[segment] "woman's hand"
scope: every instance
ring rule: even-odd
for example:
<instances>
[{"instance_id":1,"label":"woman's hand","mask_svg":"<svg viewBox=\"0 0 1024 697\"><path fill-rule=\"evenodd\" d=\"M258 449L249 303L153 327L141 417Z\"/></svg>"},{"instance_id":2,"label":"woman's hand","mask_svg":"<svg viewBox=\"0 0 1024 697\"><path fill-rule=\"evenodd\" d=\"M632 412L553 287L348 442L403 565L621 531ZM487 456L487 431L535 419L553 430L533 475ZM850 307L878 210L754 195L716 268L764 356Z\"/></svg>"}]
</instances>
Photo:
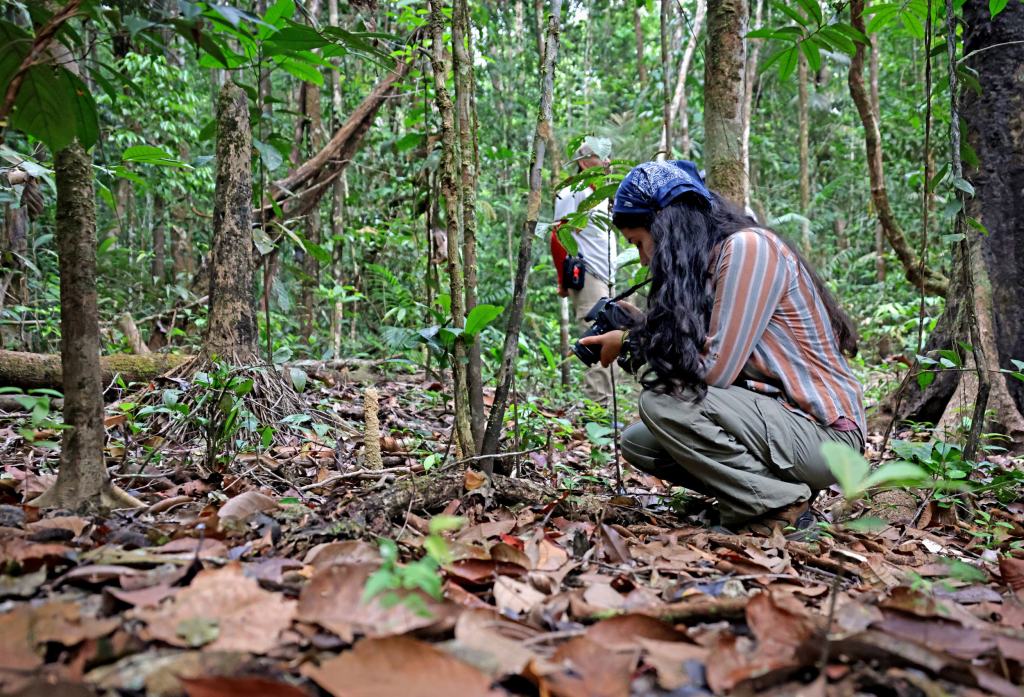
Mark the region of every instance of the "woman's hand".
<instances>
[{"instance_id":1,"label":"woman's hand","mask_svg":"<svg viewBox=\"0 0 1024 697\"><path fill-rule=\"evenodd\" d=\"M600 346L600 362L603 367L607 367L619 357L624 340L625 331L621 330L614 330L603 334L587 337L580 339L581 345L589 345Z\"/></svg>"}]
</instances>

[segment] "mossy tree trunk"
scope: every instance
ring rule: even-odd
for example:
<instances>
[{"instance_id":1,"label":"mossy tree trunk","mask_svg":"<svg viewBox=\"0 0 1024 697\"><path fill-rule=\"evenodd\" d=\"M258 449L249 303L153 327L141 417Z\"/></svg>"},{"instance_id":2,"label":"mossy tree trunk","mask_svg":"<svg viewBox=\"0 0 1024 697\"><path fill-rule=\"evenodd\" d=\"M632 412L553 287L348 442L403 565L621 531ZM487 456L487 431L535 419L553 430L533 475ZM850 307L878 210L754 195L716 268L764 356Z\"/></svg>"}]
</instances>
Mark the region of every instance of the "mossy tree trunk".
<instances>
[{"instance_id":1,"label":"mossy tree trunk","mask_svg":"<svg viewBox=\"0 0 1024 697\"><path fill-rule=\"evenodd\" d=\"M237 364L249 363L256 359L258 334L254 296L254 270L252 224L252 199L253 195L251 165L252 144L247 95L240 87L228 80L221 89L218 99L218 123L216 153L216 177L213 228L213 248L211 253L208 327L202 348L207 357L215 355Z\"/></svg>"},{"instance_id":2,"label":"mossy tree trunk","mask_svg":"<svg viewBox=\"0 0 1024 697\"><path fill-rule=\"evenodd\" d=\"M718 0L708 3L704 103L704 122L705 136L704 159L709 186L734 202L741 204L746 200L747 182L746 167L743 161L742 134L743 99L745 78L746 46L743 38L747 30L748 12L746 0Z\"/></svg>"},{"instance_id":3,"label":"mossy tree trunk","mask_svg":"<svg viewBox=\"0 0 1024 697\"><path fill-rule=\"evenodd\" d=\"M64 429L61 445L60 465L56 484L31 504L41 507L65 507L73 510L132 505L139 503L112 487L105 464L104 447L105 442L103 388L99 356L100 344L96 282L96 219L91 158L79 144L75 143L56 153L54 163L57 193L56 210L56 232L60 281L61 327L61 357L64 393Z\"/></svg>"}]
</instances>

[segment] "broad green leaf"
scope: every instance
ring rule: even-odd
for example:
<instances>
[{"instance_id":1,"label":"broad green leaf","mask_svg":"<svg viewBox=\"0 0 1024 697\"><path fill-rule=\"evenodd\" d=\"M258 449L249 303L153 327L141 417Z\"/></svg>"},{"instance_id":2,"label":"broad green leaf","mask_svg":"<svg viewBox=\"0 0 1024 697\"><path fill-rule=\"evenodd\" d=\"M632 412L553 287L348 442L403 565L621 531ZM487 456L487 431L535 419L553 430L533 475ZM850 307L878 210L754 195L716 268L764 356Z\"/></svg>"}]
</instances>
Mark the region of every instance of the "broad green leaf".
<instances>
[{"instance_id":1,"label":"broad green leaf","mask_svg":"<svg viewBox=\"0 0 1024 697\"><path fill-rule=\"evenodd\" d=\"M266 54L272 56L298 51L316 49L329 45L333 42L311 27L295 23L291 23L290 25L273 34L265 44Z\"/></svg>"},{"instance_id":2,"label":"broad green leaf","mask_svg":"<svg viewBox=\"0 0 1024 697\"><path fill-rule=\"evenodd\" d=\"M464 334L469 337L475 336L487 326L503 312L504 307L486 304L480 304L473 308L468 315L464 330Z\"/></svg>"},{"instance_id":3,"label":"broad green leaf","mask_svg":"<svg viewBox=\"0 0 1024 697\"><path fill-rule=\"evenodd\" d=\"M798 0L798 3L805 13L819 25L823 24L823 16L821 8L817 0Z\"/></svg>"},{"instance_id":4,"label":"broad green leaf","mask_svg":"<svg viewBox=\"0 0 1024 697\"><path fill-rule=\"evenodd\" d=\"M819 49L810 39L803 41L799 44L801 51L806 59L809 67L811 71L816 73L820 69L821 59Z\"/></svg>"},{"instance_id":5,"label":"broad green leaf","mask_svg":"<svg viewBox=\"0 0 1024 697\"><path fill-rule=\"evenodd\" d=\"M993 19L1007 7L1009 0L989 0L989 5L990 15Z\"/></svg>"},{"instance_id":6,"label":"broad green leaf","mask_svg":"<svg viewBox=\"0 0 1024 697\"><path fill-rule=\"evenodd\" d=\"M323 86L324 82L323 76L317 68L306 61L291 57L283 56L275 56L274 59L286 72L303 81L311 83L319 86Z\"/></svg>"},{"instance_id":7,"label":"broad green leaf","mask_svg":"<svg viewBox=\"0 0 1024 697\"><path fill-rule=\"evenodd\" d=\"M922 371L917 376L917 382L920 389L925 389L935 380L936 374L934 371Z\"/></svg>"},{"instance_id":8,"label":"broad green leaf","mask_svg":"<svg viewBox=\"0 0 1024 697\"><path fill-rule=\"evenodd\" d=\"M983 234L987 236L989 234L987 228L979 221L973 217L967 216L965 219L968 224Z\"/></svg>"},{"instance_id":9,"label":"broad green leaf","mask_svg":"<svg viewBox=\"0 0 1024 697\"><path fill-rule=\"evenodd\" d=\"M395 147L398 152L404 152L412 149L420 145L425 140L426 136L422 133L408 133L395 142Z\"/></svg>"},{"instance_id":10,"label":"broad green leaf","mask_svg":"<svg viewBox=\"0 0 1024 697\"><path fill-rule=\"evenodd\" d=\"M10 117L11 126L44 142L52 152L56 152L71 144L77 133L79 116L76 108L77 98L72 83L61 74L65 69L45 64L37 64L28 69L17 95Z\"/></svg>"},{"instance_id":11,"label":"broad green leaf","mask_svg":"<svg viewBox=\"0 0 1024 697\"><path fill-rule=\"evenodd\" d=\"M975 195L975 189L968 181L961 177L955 177L953 180L953 186L957 189L972 197Z\"/></svg>"},{"instance_id":12,"label":"broad green leaf","mask_svg":"<svg viewBox=\"0 0 1024 697\"><path fill-rule=\"evenodd\" d=\"M146 145L140 145L127 148L122 154L122 162L135 162L144 164L185 168L190 167L186 163L182 162L169 153L162 149L154 146Z\"/></svg>"},{"instance_id":13,"label":"broad green leaf","mask_svg":"<svg viewBox=\"0 0 1024 697\"><path fill-rule=\"evenodd\" d=\"M293 367L290 370L290 377L293 388L298 392L304 392L307 382L308 377L304 370Z\"/></svg>"},{"instance_id":14,"label":"broad green leaf","mask_svg":"<svg viewBox=\"0 0 1024 697\"><path fill-rule=\"evenodd\" d=\"M862 489L868 489L882 486L911 485L919 485L927 480L927 473L920 466L905 462L893 462L882 465L868 475L862 482Z\"/></svg>"},{"instance_id":15,"label":"broad green leaf","mask_svg":"<svg viewBox=\"0 0 1024 697\"><path fill-rule=\"evenodd\" d=\"M466 519L462 517L442 514L432 517L429 522L429 533L436 534L443 532L456 530L460 528L466 523Z\"/></svg>"},{"instance_id":16,"label":"broad green leaf","mask_svg":"<svg viewBox=\"0 0 1024 697\"><path fill-rule=\"evenodd\" d=\"M861 454L846 445L833 442L828 442L821 445L821 453L846 498L853 499L861 495L864 489L863 483L868 474L870 468L868 463Z\"/></svg>"},{"instance_id":17,"label":"broad green leaf","mask_svg":"<svg viewBox=\"0 0 1024 697\"><path fill-rule=\"evenodd\" d=\"M272 172L282 165L284 160L283 156L274 146L254 138L253 141L253 148L258 152L263 163L266 167L268 171Z\"/></svg>"},{"instance_id":18,"label":"broad green leaf","mask_svg":"<svg viewBox=\"0 0 1024 697\"><path fill-rule=\"evenodd\" d=\"M779 76L781 80L786 80L792 75L797 65L800 48L796 45L785 51L780 61L780 69Z\"/></svg>"}]
</instances>

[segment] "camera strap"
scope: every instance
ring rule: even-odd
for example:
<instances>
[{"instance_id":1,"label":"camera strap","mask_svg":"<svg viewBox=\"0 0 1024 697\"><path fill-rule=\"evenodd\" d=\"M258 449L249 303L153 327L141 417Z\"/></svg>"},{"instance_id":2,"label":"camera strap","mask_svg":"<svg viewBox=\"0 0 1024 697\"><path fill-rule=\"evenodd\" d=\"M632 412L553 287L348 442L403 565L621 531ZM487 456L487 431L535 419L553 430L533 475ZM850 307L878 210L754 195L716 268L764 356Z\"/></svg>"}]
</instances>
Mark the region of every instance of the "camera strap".
<instances>
[{"instance_id":1,"label":"camera strap","mask_svg":"<svg viewBox=\"0 0 1024 697\"><path fill-rule=\"evenodd\" d=\"M633 294L642 287L649 284L654 279L649 278L637 284L632 286L625 291L617 295L610 300L610 302L616 302L620 300L623 300Z\"/></svg>"}]
</instances>

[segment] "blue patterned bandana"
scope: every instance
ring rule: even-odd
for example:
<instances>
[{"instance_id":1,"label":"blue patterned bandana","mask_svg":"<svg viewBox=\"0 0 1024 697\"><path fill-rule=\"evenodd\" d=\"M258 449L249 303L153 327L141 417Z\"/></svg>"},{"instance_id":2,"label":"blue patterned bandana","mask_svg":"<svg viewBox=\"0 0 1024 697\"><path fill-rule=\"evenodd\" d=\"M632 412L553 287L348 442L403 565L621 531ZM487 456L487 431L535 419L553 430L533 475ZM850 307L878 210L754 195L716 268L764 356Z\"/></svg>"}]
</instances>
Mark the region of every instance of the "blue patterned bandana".
<instances>
[{"instance_id":1,"label":"blue patterned bandana","mask_svg":"<svg viewBox=\"0 0 1024 697\"><path fill-rule=\"evenodd\" d=\"M689 161L647 162L634 167L621 182L616 194L612 213L629 213L652 214L664 208L680 195L689 192L695 193L712 203L712 195L705 185L695 164Z\"/></svg>"}]
</instances>

